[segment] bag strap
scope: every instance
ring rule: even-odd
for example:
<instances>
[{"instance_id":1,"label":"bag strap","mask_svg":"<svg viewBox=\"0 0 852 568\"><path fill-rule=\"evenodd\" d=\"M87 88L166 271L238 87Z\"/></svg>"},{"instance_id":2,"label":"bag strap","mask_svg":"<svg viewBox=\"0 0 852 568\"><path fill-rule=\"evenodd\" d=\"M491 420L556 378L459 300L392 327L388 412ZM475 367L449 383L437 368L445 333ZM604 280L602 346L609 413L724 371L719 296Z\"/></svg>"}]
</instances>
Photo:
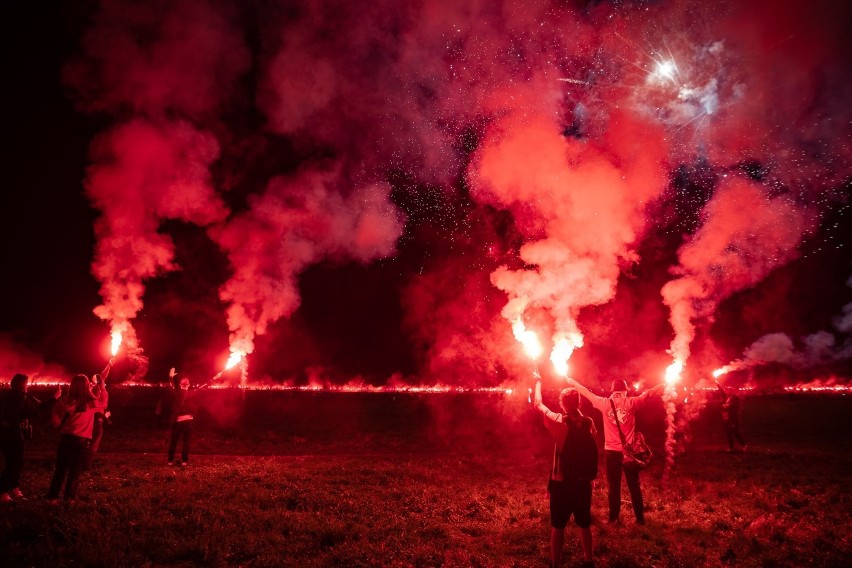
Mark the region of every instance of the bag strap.
<instances>
[{"instance_id":1,"label":"bag strap","mask_svg":"<svg viewBox=\"0 0 852 568\"><path fill-rule=\"evenodd\" d=\"M612 408L614 417L618 430L621 442L625 449L627 445L626 439L621 428L620 421L618 417L617 411L612 398L609 399Z\"/></svg>"}]
</instances>

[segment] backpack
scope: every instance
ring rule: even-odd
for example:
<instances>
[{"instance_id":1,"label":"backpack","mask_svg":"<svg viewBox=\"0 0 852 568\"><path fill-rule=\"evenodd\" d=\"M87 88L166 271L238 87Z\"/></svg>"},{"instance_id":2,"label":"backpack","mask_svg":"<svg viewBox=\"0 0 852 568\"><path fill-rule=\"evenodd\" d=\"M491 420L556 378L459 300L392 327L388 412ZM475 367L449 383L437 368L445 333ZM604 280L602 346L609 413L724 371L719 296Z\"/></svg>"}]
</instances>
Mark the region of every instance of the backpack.
<instances>
[{"instance_id":1,"label":"backpack","mask_svg":"<svg viewBox=\"0 0 852 568\"><path fill-rule=\"evenodd\" d=\"M598 448L592 432L592 427L587 417L570 418L563 414L563 421L568 427L565 443L560 452L560 469L564 480L575 480L590 481L596 478L598 471Z\"/></svg>"}]
</instances>

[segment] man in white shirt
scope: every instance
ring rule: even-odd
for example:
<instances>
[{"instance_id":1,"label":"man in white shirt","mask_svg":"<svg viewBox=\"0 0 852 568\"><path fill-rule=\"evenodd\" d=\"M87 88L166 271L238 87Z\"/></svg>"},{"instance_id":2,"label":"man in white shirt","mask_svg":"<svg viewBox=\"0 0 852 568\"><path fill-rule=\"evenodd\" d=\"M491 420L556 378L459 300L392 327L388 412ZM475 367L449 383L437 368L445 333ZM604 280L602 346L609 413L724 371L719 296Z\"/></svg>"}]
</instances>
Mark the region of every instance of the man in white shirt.
<instances>
[{"instance_id":1,"label":"man in white shirt","mask_svg":"<svg viewBox=\"0 0 852 568\"><path fill-rule=\"evenodd\" d=\"M627 397L628 388L625 381L620 379L612 381L612 393L610 397L603 397L596 395L572 378L568 378L568 384L573 387L592 404L594 408L602 412L605 438L604 454L608 486L609 522L614 523L618 521L621 507L621 477L623 471L632 500L632 504L637 524L644 524L644 506L638 469L631 467L629 461L625 462L621 438L616 421L616 415L626 441L629 445L635 437L635 410L653 393L662 390L663 383L636 397Z\"/></svg>"}]
</instances>

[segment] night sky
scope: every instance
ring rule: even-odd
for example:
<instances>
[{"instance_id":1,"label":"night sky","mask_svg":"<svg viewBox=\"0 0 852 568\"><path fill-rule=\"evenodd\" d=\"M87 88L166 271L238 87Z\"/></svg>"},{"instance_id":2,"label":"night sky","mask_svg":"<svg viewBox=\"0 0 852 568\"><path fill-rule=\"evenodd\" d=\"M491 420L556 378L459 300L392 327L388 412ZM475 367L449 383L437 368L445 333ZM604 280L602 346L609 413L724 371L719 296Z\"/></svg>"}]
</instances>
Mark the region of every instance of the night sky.
<instances>
[{"instance_id":1,"label":"night sky","mask_svg":"<svg viewBox=\"0 0 852 568\"><path fill-rule=\"evenodd\" d=\"M297 383L436 384L494 386L529 377L530 364L512 334L512 321L521 320L549 349L561 340L574 347L571 374L595 387L617 376L656 384L673 358L686 361L686 379L695 384L717 367L734 362L732 381L761 385L818 380L847 382L852 370L852 224L849 199L852 173L852 9L848 2L456 1L394 2L180 0L145 2L4 2L5 120L0 367L4 381L17 371L50 378L98 371L107 357L111 326L126 330L126 342L112 379L163 380L172 365L199 379L220 371L231 349L248 354L248 380Z\"/></svg>"}]
</instances>

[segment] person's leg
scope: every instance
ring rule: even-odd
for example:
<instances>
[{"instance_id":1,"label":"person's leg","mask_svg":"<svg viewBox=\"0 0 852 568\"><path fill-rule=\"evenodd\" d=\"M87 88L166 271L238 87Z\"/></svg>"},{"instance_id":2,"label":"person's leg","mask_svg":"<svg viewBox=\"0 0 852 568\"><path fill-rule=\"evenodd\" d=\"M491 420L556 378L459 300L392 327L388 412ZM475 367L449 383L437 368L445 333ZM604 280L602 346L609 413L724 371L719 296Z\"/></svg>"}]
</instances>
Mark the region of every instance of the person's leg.
<instances>
[{"instance_id":1,"label":"person's leg","mask_svg":"<svg viewBox=\"0 0 852 568\"><path fill-rule=\"evenodd\" d=\"M66 484L64 496L64 500L69 501L76 498L77 491L79 484L79 479L82 471L83 463L88 448L89 440L84 438L75 437L70 456L68 471L68 478Z\"/></svg>"},{"instance_id":2,"label":"person's leg","mask_svg":"<svg viewBox=\"0 0 852 568\"><path fill-rule=\"evenodd\" d=\"M744 440L741 434L739 420L732 420L732 436L735 440L739 442L740 445L744 447L747 445Z\"/></svg>"},{"instance_id":3,"label":"person's leg","mask_svg":"<svg viewBox=\"0 0 852 568\"><path fill-rule=\"evenodd\" d=\"M564 545L564 538L565 528L559 528L551 527L551 566L554 568L558 567L561 561Z\"/></svg>"},{"instance_id":4,"label":"person's leg","mask_svg":"<svg viewBox=\"0 0 852 568\"><path fill-rule=\"evenodd\" d=\"M168 462L170 463L174 462L175 454L177 443L181 433L180 427L180 423L175 422L172 426L169 448L168 449Z\"/></svg>"},{"instance_id":5,"label":"person's leg","mask_svg":"<svg viewBox=\"0 0 852 568\"><path fill-rule=\"evenodd\" d=\"M621 478L623 455L621 452L605 450L605 459L608 489L609 515L609 522L613 522L617 520L619 516L621 505Z\"/></svg>"},{"instance_id":6,"label":"person's leg","mask_svg":"<svg viewBox=\"0 0 852 568\"><path fill-rule=\"evenodd\" d=\"M576 484L574 498L574 518L577 525L585 563L591 563L593 559L592 548L591 519L592 484L589 480L588 482L580 482Z\"/></svg>"},{"instance_id":7,"label":"person's leg","mask_svg":"<svg viewBox=\"0 0 852 568\"><path fill-rule=\"evenodd\" d=\"M54 473L48 491L47 498L50 500L58 499L62 485L68 471L70 460L70 452L72 452L69 445L70 441L68 435L61 435L57 451L57 455Z\"/></svg>"},{"instance_id":8,"label":"person's leg","mask_svg":"<svg viewBox=\"0 0 852 568\"><path fill-rule=\"evenodd\" d=\"M725 421L725 430L730 452L734 450L734 423L729 419Z\"/></svg>"},{"instance_id":9,"label":"person's leg","mask_svg":"<svg viewBox=\"0 0 852 568\"><path fill-rule=\"evenodd\" d=\"M639 470L631 468L629 469L625 469L625 477L631 497L633 510L638 524L644 524L644 506L639 475Z\"/></svg>"},{"instance_id":10,"label":"person's leg","mask_svg":"<svg viewBox=\"0 0 852 568\"><path fill-rule=\"evenodd\" d=\"M18 487L23 466L24 444L22 440L15 439L11 436L3 435L3 439L0 442L0 452L2 452L5 464L3 472L0 476L0 494L4 494Z\"/></svg>"},{"instance_id":11,"label":"person's leg","mask_svg":"<svg viewBox=\"0 0 852 568\"><path fill-rule=\"evenodd\" d=\"M83 464L83 472L92 469L94 457L99 448L103 433L103 419L99 417L96 417L94 423L91 443L85 453Z\"/></svg>"},{"instance_id":12,"label":"person's leg","mask_svg":"<svg viewBox=\"0 0 852 568\"><path fill-rule=\"evenodd\" d=\"M564 532L571 513L568 489L564 482L551 481L549 485L551 528L551 536L550 540L551 548L551 566L556 567L560 565L564 544Z\"/></svg>"},{"instance_id":13,"label":"person's leg","mask_svg":"<svg viewBox=\"0 0 852 568\"><path fill-rule=\"evenodd\" d=\"M190 447L191 429L192 421L184 421L183 424L183 430L182 459L182 463L188 462L189 456Z\"/></svg>"}]
</instances>

